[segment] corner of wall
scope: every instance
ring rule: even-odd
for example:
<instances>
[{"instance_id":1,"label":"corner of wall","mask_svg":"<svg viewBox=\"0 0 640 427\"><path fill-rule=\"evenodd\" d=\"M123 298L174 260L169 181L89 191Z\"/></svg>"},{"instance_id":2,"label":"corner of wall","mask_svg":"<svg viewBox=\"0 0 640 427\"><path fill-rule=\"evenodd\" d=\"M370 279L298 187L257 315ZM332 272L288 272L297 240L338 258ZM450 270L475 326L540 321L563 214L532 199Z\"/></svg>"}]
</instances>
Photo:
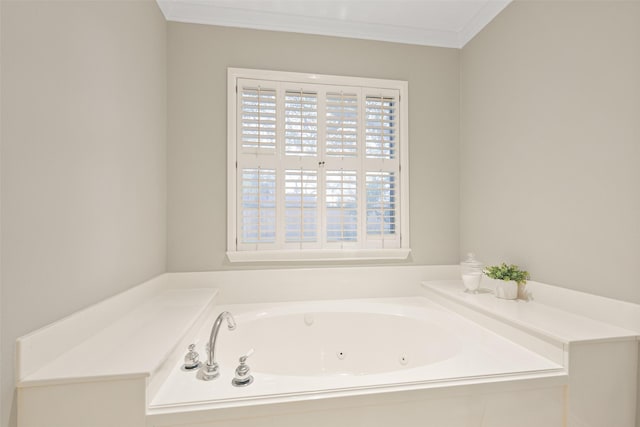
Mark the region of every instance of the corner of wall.
<instances>
[{"instance_id":1,"label":"corner of wall","mask_svg":"<svg viewBox=\"0 0 640 427\"><path fill-rule=\"evenodd\" d=\"M2 157L2 134L3 136L2 125L2 64L2 16L3 2L0 1L0 236L2 236ZM3 324L2 318L3 314L2 306L3 304L2 295L3 291L2 284L2 262L3 258L2 253L2 242L0 237L0 366L3 366L2 324ZM0 427L3 423L3 400L0 392ZM1 389L3 375L2 374L2 370L0 367L0 388Z\"/></svg>"}]
</instances>

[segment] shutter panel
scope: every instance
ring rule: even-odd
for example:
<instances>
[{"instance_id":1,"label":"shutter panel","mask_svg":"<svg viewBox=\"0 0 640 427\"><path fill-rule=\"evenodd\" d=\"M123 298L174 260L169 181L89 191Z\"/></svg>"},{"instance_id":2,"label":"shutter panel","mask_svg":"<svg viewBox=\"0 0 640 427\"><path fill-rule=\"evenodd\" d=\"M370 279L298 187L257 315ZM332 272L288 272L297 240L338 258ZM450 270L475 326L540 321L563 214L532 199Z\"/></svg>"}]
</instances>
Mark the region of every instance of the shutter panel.
<instances>
[{"instance_id":1,"label":"shutter panel","mask_svg":"<svg viewBox=\"0 0 640 427\"><path fill-rule=\"evenodd\" d=\"M241 197L240 228L241 243L275 243L276 231L276 171L272 169L248 168L241 171Z\"/></svg>"},{"instance_id":2,"label":"shutter panel","mask_svg":"<svg viewBox=\"0 0 640 427\"><path fill-rule=\"evenodd\" d=\"M390 237L396 234L396 225L397 221L396 206L396 189L395 174L392 172L366 172L366 227L368 239L375 236L386 237Z\"/></svg>"},{"instance_id":3,"label":"shutter panel","mask_svg":"<svg viewBox=\"0 0 640 427\"><path fill-rule=\"evenodd\" d=\"M285 155L310 156L316 156L318 151L318 104L317 93L306 91L295 91L287 90L285 94L285 105L284 109L285 121Z\"/></svg>"},{"instance_id":4,"label":"shutter panel","mask_svg":"<svg viewBox=\"0 0 640 427\"><path fill-rule=\"evenodd\" d=\"M336 93L328 92L326 96L326 155L336 157L357 157L358 131L358 98L357 94L349 93Z\"/></svg>"},{"instance_id":5,"label":"shutter panel","mask_svg":"<svg viewBox=\"0 0 640 427\"><path fill-rule=\"evenodd\" d=\"M262 150L275 151L276 143L276 90L269 88L263 88L259 86L253 87L249 86L240 88L241 108L240 121L241 145L242 149L251 151Z\"/></svg>"},{"instance_id":6,"label":"shutter panel","mask_svg":"<svg viewBox=\"0 0 640 427\"><path fill-rule=\"evenodd\" d=\"M319 215L318 210L318 172L315 170L286 170L285 175L285 242L315 242L319 239L317 235L318 219Z\"/></svg>"},{"instance_id":7,"label":"shutter panel","mask_svg":"<svg viewBox=\"0 0 640 427\"><path fill-rule=\"evenodd\" d=\"M396 159L397 146L397 117L396 113L397 105L397 97L393 96L373 96L367 95L365 102L365 153L367 158L392 159Z\"/></svg>"},{"instance_id":8,"label":"shutter panel","mask_svg":"<svg viewBox=\"0 0 640 427\"><path fill-rule=\"evenodd\" d=\"M357 186L357 171L344 171L340 170L334 171L326 170L325 199L326 223L326 237L328 242L355 242L358 238L358 209Z\"/></svg>"}]
</instances>

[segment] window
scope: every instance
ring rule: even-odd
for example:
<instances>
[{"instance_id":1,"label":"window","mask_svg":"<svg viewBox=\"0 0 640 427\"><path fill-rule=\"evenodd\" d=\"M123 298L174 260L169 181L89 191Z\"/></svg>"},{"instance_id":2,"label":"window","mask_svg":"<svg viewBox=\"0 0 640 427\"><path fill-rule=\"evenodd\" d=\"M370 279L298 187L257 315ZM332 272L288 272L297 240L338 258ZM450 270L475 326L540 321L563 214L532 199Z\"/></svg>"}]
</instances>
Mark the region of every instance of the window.
<instances>
[{"instance_id":1,"label":"window","mask_svg":"<svg viewBox=\"0 0 640 427\"><path fill-rule=\"evenodd\" d=\"M398 81L239 69L228 69L228 258L234 261L406 258L409 252L408 229L408 193L407 82Z\"/></svg>"}]
</instances>

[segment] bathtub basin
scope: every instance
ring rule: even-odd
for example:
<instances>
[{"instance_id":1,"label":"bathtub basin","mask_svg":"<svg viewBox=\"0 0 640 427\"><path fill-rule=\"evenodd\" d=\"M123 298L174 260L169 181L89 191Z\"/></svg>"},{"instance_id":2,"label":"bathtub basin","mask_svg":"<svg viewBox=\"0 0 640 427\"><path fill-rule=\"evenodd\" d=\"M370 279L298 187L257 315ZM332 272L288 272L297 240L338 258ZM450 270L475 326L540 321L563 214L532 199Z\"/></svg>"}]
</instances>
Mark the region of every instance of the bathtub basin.
<instances>
[{"instance_id":1,"label":"bathtub basin","mask_svg":"<svg viewBox=\"0 0 640 427\"><path fill-rule=\"evenodd\" d=\"M439 362L452 356L460 350L460 341L453 336L448 335L432 320L393 314L389 306L374 307L380 312L332 311L327 307L316 307L306 306L307 311L288 313L293 307L280 307L269 310L265 316L260 313L248 313L239 315L239 321L244 327L226 337L233 348L241 348L244 343L258 351L252 361L254 372L287 376L309 376L366 375L386 373L413 368ZM420 337L429 337L427 343Z\"/></svg>"},{"instance_id":2,"label":"bathtub basin","mask_svg":"<svg viewBox=\"0 0 640 427\"><path fill-rule=\"evenodd\" d=\"M562 366L506 339L451 311L422 297L292 302L272 304L237 304L216 307L214 316L223 311L232 312L238 325L235 331L222 330L218 336L217 357L221 372L220 377L212 381L201 381L196 373L181 371L181 360L177 360L168 378L151 399L149 412L160 413L178 408L219 408L329 396L349 395L421 388L448 387L456 385L564 375L565 371ZM254 353L247 361L256 380L248 387L238 388L231 385L238 358L253 347ZM198 349L202 355L211 324L207 323L195 336Z\"/></svg>"}]
</instances>

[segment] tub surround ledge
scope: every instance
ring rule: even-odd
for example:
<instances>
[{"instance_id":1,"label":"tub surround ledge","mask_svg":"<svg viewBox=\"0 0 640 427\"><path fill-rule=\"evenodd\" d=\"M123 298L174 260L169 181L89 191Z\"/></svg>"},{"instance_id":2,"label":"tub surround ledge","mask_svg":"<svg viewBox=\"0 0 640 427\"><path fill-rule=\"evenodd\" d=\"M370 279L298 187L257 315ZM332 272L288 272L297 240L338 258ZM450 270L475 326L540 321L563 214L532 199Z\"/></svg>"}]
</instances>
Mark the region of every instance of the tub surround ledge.
<instances>
[{"instance_id":1,"label":"tub surround ledge","mask_svg":"<svg viewBox=\"0 0 640 427\"><path fill-rule=\"evenodd\" d=\"M466 306L522 329L534 335L539 335L563 344L607 341L636 340L640 337L640 332L588 317L559 307L563 302L556 301L557 306L550 305L547 301L535 299L527 300L508 300L496 298L490 285L482 287L477 294L465 293L463 283L457 279L447 281L426 281L421 284L427 292L427 296L438 298L442 302L441 298ZM616 309L612 306L612 316ZM531 283L530 287L536 286Z\"/></svg>"},{"instance_id":2,"label":"tub surround ledge","mask_svg":"<svg viewBox=\"0 0 640 427\"><path fill-rule=\"evenodd\" d=\"M437 425L459 425L470 420L494 419L492 427L510 426L518 419L522 426L634 426L639 332L640 306L588 295L573 295L560 288L532 283L530 288L534 301L501 301L488 292L472 295L464 294L458 266L390 266L255 270L165 274L23 337L17 343L18 427L42 427L46 426L85 427L89 418L93 427L131 426L138 427L183 425L186 421L208 427L223 426L231 422L240 427L251 427L265 424L288 425L302 416L309 427L326 425L347 426L360 422L364 413L378 407L369 423L373 427L387 425L396 412L422 414L403 419L406 426L423 425L426 420ZM370 395L338 394L270 402L249 406L215 409L202 405L151 409L150 405L186 353L188 344L196 341L201 360L205 359L202 332L209 327L217 310L223 305L359 298L397 298L422 297L472 321L540 355L559 367L543 375L483 384L454 384L440 388L428 387L396 392L370 389ZM530 397L544 403L545 412L528 410ZM503 402L510 400L511 415L502 415ZM610 395L619 397L612 403ZM526 420L518 417L527 412Z\"/></svg>"},{"instance_id":3,"label":"tub surround ledge","mask_svg":"<svg viewBox=\"0 0 640 427\"><path fill-rule=\"evenodd\" d=\"M487 280L478 294L465 293L461 280L425 281L422 286L428 298L464 315L489 328L557 362L561 356L568 375L568 382L566 386L566 427L599 427L603 426L630 427L636 426L638 382L638 342L640 335L640 306L535 282L527 282L529 300L504 300L494 297L492 280Z\"/></svg>"},{"instance_id":4,"label":"tub surround ledge","mask_svg":"<svg viewBox=\"0 0 640 427\"><path fill-rule=\"evenodd\" d=\"M16 381L19 388L69 383L92 382L104 380L119 380L149 377L158 370L193 326L213 304L218 289L186 289L182 290L158 289L156 295L141 303L140 306L115 319L105 327L99 328L89 337L81 339L57 356L49 359L45 357L39 360L40 366L35 366L36 360L32 360L33 365L23 368L32 372ZM18 340L18 358L30 356L29 352L36 352L55 339L55 328L44 328ZM80 312L62 321L69 323L80 322L86 317L86 313ZM70 325L65 332L73 334L75 329ZM99 309L95 307L86 310Z\"/></svg>"}]
</instances>

